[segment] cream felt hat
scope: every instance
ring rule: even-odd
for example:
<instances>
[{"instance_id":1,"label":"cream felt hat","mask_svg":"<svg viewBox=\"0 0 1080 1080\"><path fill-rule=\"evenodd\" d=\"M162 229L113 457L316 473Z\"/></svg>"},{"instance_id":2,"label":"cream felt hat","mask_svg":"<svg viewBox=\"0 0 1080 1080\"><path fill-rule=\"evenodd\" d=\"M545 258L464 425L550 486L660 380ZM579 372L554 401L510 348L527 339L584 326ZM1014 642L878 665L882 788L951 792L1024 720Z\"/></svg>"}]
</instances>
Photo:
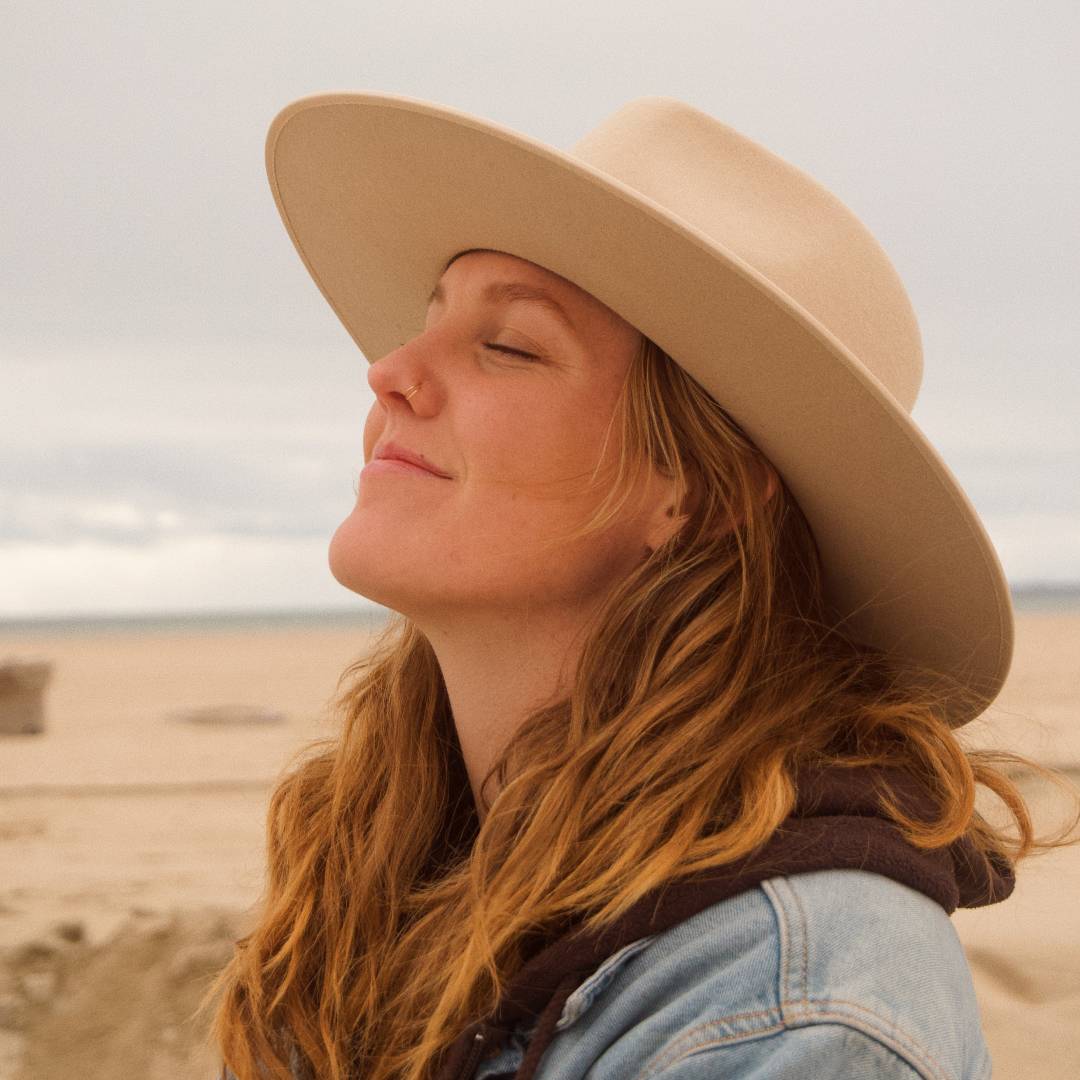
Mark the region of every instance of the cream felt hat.
<instances>
[{"instance_id":1,"label":"cream felt hat","mask_svg":"<svg viewBox=\"0 0 1080 1080\"><path fill-rule=\"evenodd\" d=\"M465 248L489 248L530 260L580 286L650 338L706 389L776 466L813 530L823 564L827 600L844 632L960 683L978 697L975 705L949 706L953 726L969 722L998 695L1012 661L1014 627L1010 592L996 552L969 498L910 415L922 378L922 339L909 298L885 251L851 210L805 172L703 111L671 97L645 96L623 104L565 152L492 121L437 103L381 92L330 92L303 97L285 106L271 121L265 147L268 178L281 218L307 270L369 363L423 332L428 296L449 258Z\"/></svg>"}]
</instances>

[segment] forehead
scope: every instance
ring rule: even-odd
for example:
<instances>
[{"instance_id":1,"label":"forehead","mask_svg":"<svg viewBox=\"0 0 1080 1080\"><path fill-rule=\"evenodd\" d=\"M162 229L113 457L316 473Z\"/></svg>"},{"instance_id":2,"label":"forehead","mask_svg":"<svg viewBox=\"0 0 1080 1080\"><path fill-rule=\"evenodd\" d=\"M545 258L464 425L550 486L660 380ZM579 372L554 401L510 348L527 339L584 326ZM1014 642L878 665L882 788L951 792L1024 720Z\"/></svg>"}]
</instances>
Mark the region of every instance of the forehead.
<instances>
[{"instance_id":1,"label":"forehead","mask_svg":"<svg viewBox=\"0 0 1080 1080\"><path fill-rule=\"evenodd\" d=\"M467 277L474 274L480 276L490 273L501 273L522 278L538 285L548 285L553 289L575 290L587 295L570 281L555 272L527 259L494 249L475 248L459 251L446 262L439 280L449 280L457 275Z\"/></svg>"},{"instance_id":2,"label":"forehead","mask_svg":"<svg viewBox=\"0 0 1080 1080\"><path fill-rule=\"evenodd\" d=\"M535 263L508 253L484 249L467 249L451 257L428 299L428 303L445 301L448 295L463 299L468 294L483 303L506 303L516 300L528 301L546 309L581 337L595 335L625 337L636 337L637 331L593 295L562 276Z\"/></svg>"}]
</instances>

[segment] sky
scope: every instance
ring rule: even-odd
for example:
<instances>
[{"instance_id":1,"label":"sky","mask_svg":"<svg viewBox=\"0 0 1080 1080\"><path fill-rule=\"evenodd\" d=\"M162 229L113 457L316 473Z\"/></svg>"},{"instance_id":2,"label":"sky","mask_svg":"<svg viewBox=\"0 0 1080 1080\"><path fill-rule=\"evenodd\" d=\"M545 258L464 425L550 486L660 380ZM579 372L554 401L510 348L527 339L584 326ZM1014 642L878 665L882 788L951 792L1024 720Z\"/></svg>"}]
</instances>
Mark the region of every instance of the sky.
<instances>
[{"instance_id":1,"label":"sky","mask_svg":"<svg viewBox=\"0 0 1080 1080\"><path fill-rule=\"evenodd\" d=\"M884 247L909 292L923 334L924 378L912 415L964 488L987 528L1011 585L1080 581L1080 309L1075 301L1080 272L1080 6L1058 0L1038 4L750 0L640 5L582 0L543 3L231 3L48 5L16 0L0 43L4 162L0 190L0 617L356 607L364 602L333 579L327 563L328 540L353 505L365 417L373 403L363 357L308 275L282 225L264 173L264 139L273 116L298 97L327 91L374 90L423 98L499 122L565 150L625 102L652 93L682 99L737 129L817 178L858 215Z\"/></svg>"}]
</instances>

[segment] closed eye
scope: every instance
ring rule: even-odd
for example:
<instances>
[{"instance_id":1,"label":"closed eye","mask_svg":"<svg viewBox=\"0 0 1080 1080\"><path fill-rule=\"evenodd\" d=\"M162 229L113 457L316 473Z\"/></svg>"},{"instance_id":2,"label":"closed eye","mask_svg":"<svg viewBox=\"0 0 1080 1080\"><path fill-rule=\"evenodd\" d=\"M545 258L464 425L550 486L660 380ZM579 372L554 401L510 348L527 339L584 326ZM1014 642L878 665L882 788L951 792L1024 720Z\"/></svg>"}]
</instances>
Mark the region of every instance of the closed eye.
<instances>
[{"instance_id":1,"label":"closed eye","mask_svg":"<svg viewBox=\"0 0 1080 1080\"><path fill-rule=\"evenodd\" d=\"M541 358L525 351L490 343L484 343L485 347L492 350L519 356L537 361Z\"/></svg>"}]
</instances>

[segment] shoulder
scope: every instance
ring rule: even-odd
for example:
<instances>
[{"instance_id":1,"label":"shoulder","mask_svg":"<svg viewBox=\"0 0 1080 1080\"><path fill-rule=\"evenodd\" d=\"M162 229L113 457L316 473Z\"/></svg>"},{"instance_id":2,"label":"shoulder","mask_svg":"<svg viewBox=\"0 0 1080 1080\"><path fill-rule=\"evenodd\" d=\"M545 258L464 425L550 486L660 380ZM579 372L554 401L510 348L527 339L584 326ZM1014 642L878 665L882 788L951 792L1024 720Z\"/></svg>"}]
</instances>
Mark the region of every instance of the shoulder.
<instances>
[{"instance_id":1,"label":"shoulder","mask_svg":"<svg viewBox=\"0 0 1080 1080\"><path fill-rule=\"evenodd\" d=\"M790 1029L827 1023L857 1031L901 1056L919 1076L944 1080L990 1077L990 1061L970 968L952 920L938 903L916 889L879 874L855 869L835 869L769 879L758 887L774 911L779 937L778 999L784 1026Z\"/></svg>"},{"instance_id":2,"label":"shoulder","mask_svg":"<svg viewBox=\"0 0 1080 1080\"><path fill-rule=\"evenodd\" d=\"M567 1076L672 1080L751 1075L767 1080L806 1076L926 1077L930 1080L987 1080L991 1069L971 976L962 947L946 911L923 893L871 871L838 869L770 878L618 953L573 994L536 1074L537 1080Z\"/></svg>"}]
</instances>

